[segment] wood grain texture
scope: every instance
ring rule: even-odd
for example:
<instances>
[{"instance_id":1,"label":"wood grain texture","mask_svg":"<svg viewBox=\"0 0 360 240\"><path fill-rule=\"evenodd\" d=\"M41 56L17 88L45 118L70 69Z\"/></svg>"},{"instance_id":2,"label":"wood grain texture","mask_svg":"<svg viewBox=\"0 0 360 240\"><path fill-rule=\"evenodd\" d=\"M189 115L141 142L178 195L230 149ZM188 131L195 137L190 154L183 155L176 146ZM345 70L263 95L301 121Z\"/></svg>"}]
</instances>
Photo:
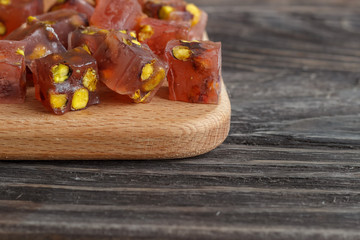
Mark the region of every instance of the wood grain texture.
<instances>
[{"instance_id":1,"label":"wood grain texture","mask_svg":"<svg viewBox=\"0 0 360 240\"><path fill-rule=\"evenodd\" d=\"M209 38L223 43L223 74L232 106L232 114L230 134L224 144L207 154L189 159L162 161L0 161L0 239L87 239L254 239L269 240L360 239L360 177L360 93L360 57L359 24L360 2L355 0L193 0L209 12Z\"/></svg>"}]
</instances>

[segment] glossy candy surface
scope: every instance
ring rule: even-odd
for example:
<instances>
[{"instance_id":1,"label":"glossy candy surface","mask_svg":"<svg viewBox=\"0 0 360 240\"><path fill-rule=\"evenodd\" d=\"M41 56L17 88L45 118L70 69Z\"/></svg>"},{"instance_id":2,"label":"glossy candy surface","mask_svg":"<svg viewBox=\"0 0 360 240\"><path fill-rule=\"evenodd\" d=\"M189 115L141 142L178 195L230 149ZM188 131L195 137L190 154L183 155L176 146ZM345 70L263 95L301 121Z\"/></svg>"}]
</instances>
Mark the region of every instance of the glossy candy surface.
<instances>
[{"instance_id":1,"label":"glossy candy surface","mask_svg":"<svg viewBox=\"0 0 360 240\"><path fill-rule=\"evenodd\" d=\"M37 21L41 21L49 25L53 28L64 47L67 48L68 44L68 37L69 33L81 26L87 26L88 22L85 15L77 12L75 10L67 9L63 9L53 12L51 12L37 16L28 18L27 24L30 25L37 22Z\"/></svg>"},{"instance_id":2,"label":"glossy candy surface","mask_svg":"<svg viewBox=\"0 0 360 240\"><path fill-rule=\"evenodd\" d=\"M25 24L21 27L11 33L6 39L10 40L23 41L26 43L25 51L26 61L26 65L31 69L32 62L36 59L44 57L52 53L58 53L65 52L66 50L59 40L57 36L52 27L42 22L36 22L32 24Z\"/></svg>"},{"instance_id":3,"label":"glossy candy surface","mask_svg":"<svg viewBox=\"0 0 360 240\"><path fill-rule=\"evenodd\" d=\"M166 50L166 58L169 64L169 72L168 76L169 88L169 98L172 100L196 103L218 103L221 86L220 75L221 77L221 43L216 43L208 41L196 41L192 42L173 40L168 43Z\"/></svg>"},{"instance_id":4,"label":"glossy candy surface","mask_svg":"<svg viewBox=\"0 0 360 240\"><path fill-rule=\"evenodd\" d=\"M77 47L82 47L86 50L92 55L104 41L106 37L109 32L109 30L101 29L94 27L81 27L69 34L69 44L68 48L71 49Z\"/></svg>"},{"instance_id":5,"label":"glossy candy surface","mask_svg":"<svg viewBox=\"0 0 360 240\"><path fill-rule=\"evenodd\" d=\"M66 0L64 1L58 1L55 5L51 7L50 11L57 11L63 9L70 9L75 10L80 13L82 13L86 15L89 21L94 11L94 7L85 0Z\"/></svg>"},{"instance_id":6,"label":"glossy candy surface","mask_svg":"<svg viewBox=\"0 0 360 240\"><path fill-rule=\"evenodd\" d=\"M127 30L133 30L137 28L139 22L144 16L140 4L135 0L116 0L118 1L110 0L102 0L97 3L94 13L91 18L90 23L95 26L100 28L120 30L124 29Z\"/></svg>"},{"instance_id":7,"label":"glossy candy surface","mask_svg":"<svg viewBox=\"0 0 360 240\"><path fill-rule=\"evenodd\" d=\"M25 48L25 44L21 42L10 41L0 40L0 103L20 103L24 102L26 93L26 87L24 53Z\"/></svg>"},{"instance_id":8,"label":"glossy candy surface","mask_svg":"<svg viewBox=\"0 0 360 240\"><path fill-rule=\"evenodd\" d=\"M122 95L128 95L135 103L149 102L161 86L166 77L167 71L167 65L158 58L145 44L141 45L138 41L126 34L119 32L111 32L108 35L103 44L99 47L94 56L98 63L100 78L110 89Z\"/></svg>"},{"instance_id":9,"label":"glossy candy surface","mask_svg":"<svg viewBox=\"0 0 360 240\"><path fill-rule=\"evenodd\" d=\"M143 43L146 43L154 53L161 57L163 57L167 43L171 40L189 40L189 32L190 24L185 22L165 21L153 18L143 18L140 23L140 27L138 31L138 40Z\"/></svg>"},{"instance_id":10,"label":"glossy candy surface","mask_svg":"<svg viewBox=\"0 0 360 240\"><path fill-rule=\"evenodd\" d=\"M63 114L69 111L73 111L85 109L89 106L100 103L96 90L99 77L98 76L97 65L95 59L82 48L76 48L74 49L62 54L53 54L41 59L37 59L35 63L36 67L36 72L34 73L35 91L37 99L41 101L44 106L55 114Z\"/></svg>"},{"instance_id":11,"label":"glossy candy surface","mask_svg":"<svg viewBox=\"0 0 360 240\"><path fill-rule=\"evenodd\" d=\"M28 16L33 15L41 14L43 11L43 5L42 0L0 0L0 39L4 39L6 36L19 27L25 22Z\"/></svg>"}]
</instances>

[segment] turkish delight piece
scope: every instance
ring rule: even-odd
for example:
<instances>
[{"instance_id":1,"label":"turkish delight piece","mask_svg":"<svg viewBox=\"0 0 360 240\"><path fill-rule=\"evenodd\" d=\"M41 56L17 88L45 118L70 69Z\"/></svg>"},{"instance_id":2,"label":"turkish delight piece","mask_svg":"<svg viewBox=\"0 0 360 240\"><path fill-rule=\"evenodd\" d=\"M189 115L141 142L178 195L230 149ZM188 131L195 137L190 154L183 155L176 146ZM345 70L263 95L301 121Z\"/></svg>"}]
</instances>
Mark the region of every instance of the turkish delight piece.
<instances>
[{"instance_id":1,"label":"turkish delight piece","mask_svg":"<svg viewBox=\"0 0 360 240\"><path fill-rule=\"evenodd\" d=\"M127 95L136 103L143 103L150 102L153 97L161 86L166 77L168 66L162 61L150 50L146 44L140 44L137 40L126 34L119 32L110 32L102 45L99 47L94 56L98 63L100 78L108 88L122 95Z\"/></svg>"},{"instance_id":2,"label":"turkish delight piece","mask_svg":"<svg viewBox=\"0 0 360 240\"><path fill-rule=\"evenodd\" d=\"M221 77L221 43L216 43L208 41L193 41L193 42L173 40L168 43L166 50L166 58L169 64L169 72L168 76L169 88L169 96L170 100L181 101L195 103L210 103L214 104L218 103L221 86L220 75Z\"/></svg>"},{"instance_id":3,"label":"turkish delight piece","mask_svg":"<svg viewBox=\"0 0 360 240\"><path fill-rule=\"evenodd\" d=\"M6 36L19 27L25 22L28 16L33 15L41 14L43 11L43 5L42 0L0 0L0 39L4 39Z\"/></svg>"},{"instance_id":4,"label":"turkish delight piece","mask_svg":"<svg viewBox=\"0 0 360 240\"><path fill-rule=\"evenodd\" d=\"M50 11L55 11L63 9L71 9L76 11L80 13L82 13L86 15L89 21L94 11L94 7L89 3L85 0L65 0L63 1L58 1L55 5L50 8Z\"/></svg>"},{"instance_id":5,"label":"turkish delight piece","mask_svg":"<svg viewBox=\"0 0 360 240\"><path fill-rule=\"evenodd\" d=\"M141 8L140 4L135 0L116 0L118 1L110 0L102 0L97 3L94 12L90 20L90 24L100 28L121 30L122 29L129 30L133 30L137 28L139 22L144 15Z\"/></svg>"},{"instance_id":6,"label":"turkish delight piece","mask_svg":"<svg viewBox=\"0 0 360 240\"><path fill-rule=\"evenodd\" d=\"M192 40L201 40L205 32L208 16L206 12L200 9L194 4L190 3L180 0L165 0L159 1L153 0L149 0L144 3L143 11L150 17L168 21L186 22L190 23L191 26L189 34L189 38Z\"/></svg>"},{"instance_id":7,"label":"turkish delight piece","mask_svg":"<svg viewBox=\"0 0 360 240\"><path fill-rule=\"evenodd\" d=\"M0 40L0 103L20 103L24 102L26 93L26 76L24 56L25 44L22 42Z\"/></svg>"},{"instance_id":8,"label":"turkish delight piece","mask_svg":"<svg viewBox=\"0 0 360 240\"><path fill-rule=\"evenodd\" d=\"M190 24L185 22L165 21L153 18L145 18L140 21L140 27L138 31L138 40L143 43L146 43L154 53L163 58L164 53L167 43L171 40L189 40L189 32Z\"/></svg>"},{"instance_id":9,"label":"turkish delight piece","mask_svg":"<svg viewBox=\"0 0 360 240\"><path fill-rule=\"evenodd\" d=\"M19 28L12 32L6 39L9 40L24 41L26 44L25 48L26 64L30 69L33 62L36 59L44 57L52 53L58 53L65 52L66 50L59 40L56 33L52 27L42 22L38 22L31 24L24 24Z\"/></svg>"},{"instance_id":10,"label":"turkish delight piece","mask_svg":"<svg viewBox=\"0 0 360 240\"><path fill-rule=\"evenodd\" d=\"M99 77L96 60L83 49L81 48L75 48L65 53L59 54L51 54L44 58L38 59L35 61L36 70L34 74L35 92L36 98L41 101L44 106L52 112L56 114L63 114L70 111L82 110L92 105L99 103L99 98L96 91Z\"/></svg>"},{"instance_id":11,"label":"turkish delight piece","mask_svg":"<svg viewBox=\"0 0 360 240\"><path fill-rule=\"evenodd\" d=\"M64 9L53 12L46 13L38 16L28 18L27 24L30 25L39 21L43 22L49 25L53 28L64 47L67 48L68 42L68 37L69 33L81 26L87 26L88 22L85 15L77 12L77 11L69 9Z\"/></svg>"},{"instance_id":12,"label":"turkish delight piece","mask_svg":"<svg viewBox=\"0 0 360 240\"><path fill-rule=\"evenodd\" d=\"M104 41L106 37L109 32L109 30L96 28L97 27L88 26L90 27L81 27L69 34L68 42L68 49L71 49L77 47L82 47L86 50L87 50L89 54L91 54L95 53L98 48Z\"/></svg>"}]
</instances>

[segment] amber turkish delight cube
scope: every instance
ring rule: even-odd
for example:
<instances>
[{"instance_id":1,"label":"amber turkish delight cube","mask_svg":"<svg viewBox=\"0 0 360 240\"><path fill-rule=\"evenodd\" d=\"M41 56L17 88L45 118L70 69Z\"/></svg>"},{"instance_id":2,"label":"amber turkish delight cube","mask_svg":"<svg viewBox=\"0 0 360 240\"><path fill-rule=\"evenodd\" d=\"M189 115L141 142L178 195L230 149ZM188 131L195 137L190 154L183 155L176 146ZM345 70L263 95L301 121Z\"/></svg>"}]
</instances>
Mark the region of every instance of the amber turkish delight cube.
<instances>
[{"instance_id":1,"label":"amber turkish delight cube","mask_svg":"<svg viewBox=\"0 0 360 240\"><path fill-rule=\"evenodd\" d=\"M91 54L95 53L98 48L104 41L106 37L109 32L109 30L96 28L97 27L88 26L90 27L81 27L69 34L68 44L68 48L71 49L77 47L82 47L86 50L87 50L89 54Z\"/></svg>"},{"instance_id":2,"label":"amber turkish delight cube","mask_svg":"<svg viewBox=\"0 0 360 240\"><path fill-rule=\"evenodd\" d=\"M43 11L43 5L42 0L0 0L0 39L4 39L6 36L19 27L25 22L28 16L33 15L41 14Z\"/></svg>"},{"instance_id":3,"label":"amber turkish delight cube","mask_svg":"<svg viewBox=\"0 0 360 240\"><path fill-rule=\"evenodd\" d=\"M63 9L71 9L83 14L85 14L89 21L94 11L94 7L89 3L85 0L65 0L63 1L57 1L57 3L51 7L50 11L55 11Z\"/></svg>"},{"instance_id":4,"label":"amber turkish delight cube","mask_svg":"<svg viewBox=\"0 0 360 240\"><path fill-rule=\"evenodd\" d=\"M140 4L135 0L116 0L118 1L110 0L102 0L97 3L94 12L90 20L91 25L101 28L109 29L122 30L122 29L129 30L133 30L137 28L139 22L144 15L141 8Z\"/></svg>"},{"instance_id":5,"label":"amber turkish delight cube","mask_svg":"<svg viewBox=\"0 0 360 240\"><path fill-rule=\"evenodd\" d=\"M153 97L161 86L166 77L168 66L162 61L150 50L146 44L140 44L138 41L127 34L119 32L110 32L102 45L99 47L94 56L98 63L100 78L105 85L114 91L122 95L127 95L136 103L149 102Z\"/></svg>"},{"instance_id":6,"label":"amber turkish delight cube","mask_svg":"<svg viewBox=\"0 0 360 240\"><path fill-rule=\"evenodd\" d=\"M76 29L81 26L87 26L88 22L85 15L77 12L74 10L63 9L53 12L51 12L37 16L32 16L28 18L27 23L29 25L39 22L39 21L51 26L54 30L63 46L67 49L68 43L68 37L69 33L70 33Z\"/></svg>"},{"instance_id":7,"label":"amber turkish delight cube","mask_svg":"<svg viewBox=\"0 0 360 240\"><path fill-rule=\"evenodd\" d=\"M55 114L63 114L70 111L82 110L92 105L100 103L96 90L99 77L96 60L83 49L81 48L76 48L62 54L52 54L44 58L38 59L35 61L36 71L34 74L35 90L36 98L41 101L44 106Z\"/></svg>"},{"instance_id":8,"label":"amber turkish delight cube","mask_svg":"<svg viewBox=\"0 0 360 240\"><path fill-rule=\"evenodd\" d=\"M138 31L138 40L143 43L146 43L154 53L163 58L164 53L167 43L171 40L178 40L182 39L187 41L189 37L189 30L190 26L187 22L165 21L153 18L145 18L140 21L140 27Z\"/></svg>"},{"instance_id":9,"label":"amber turkish delight cube","mask_svg":"<svg viewBox=\"0 0 360 240\"><path fill-rule=\"evenodd\" d=\"M168 43L166 50L166 58L169 64L169 72L168 76L169 88L169 96L170 100L198 103L218 103L221 87L221 43L216 43L208 41L193 41L193 42L173 40Z\"/></svg>"},{"instance_id":10,"label":"amber turkish delight cube","mask_svg":"<svg viewBox=\"0 0 360 240\"><path fill-rule=\"evenodd\" d=\"M24 102L26 93L26 76L24 56L25 46L23 42L0 40L0 103L19 103Z\"/></svg>"}]
</instances>

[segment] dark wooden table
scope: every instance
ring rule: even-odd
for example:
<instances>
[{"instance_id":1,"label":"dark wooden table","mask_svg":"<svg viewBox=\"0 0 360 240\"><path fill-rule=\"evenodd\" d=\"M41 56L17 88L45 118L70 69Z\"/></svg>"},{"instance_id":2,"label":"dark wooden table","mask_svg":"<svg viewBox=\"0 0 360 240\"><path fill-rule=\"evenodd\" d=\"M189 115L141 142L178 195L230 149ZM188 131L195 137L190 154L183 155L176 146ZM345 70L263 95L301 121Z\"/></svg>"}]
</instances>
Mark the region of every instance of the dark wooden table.
<instances>
[{"instance_id":1,"label":"dark wooden table","mask_svg":"<svg viewBox=\"0 0 360 240\"><path fill-rule=\"evenodd\" d=\"M270 239L360 239L360 0L196 0L210 15L208 31L211 39L223 42L223 74L232 102L232 125L230 135L224 144L210 153L196 158L171 161L114 161L20 162L0 161L0 239L75 239Z\"/></svg>"}]
</instances>

